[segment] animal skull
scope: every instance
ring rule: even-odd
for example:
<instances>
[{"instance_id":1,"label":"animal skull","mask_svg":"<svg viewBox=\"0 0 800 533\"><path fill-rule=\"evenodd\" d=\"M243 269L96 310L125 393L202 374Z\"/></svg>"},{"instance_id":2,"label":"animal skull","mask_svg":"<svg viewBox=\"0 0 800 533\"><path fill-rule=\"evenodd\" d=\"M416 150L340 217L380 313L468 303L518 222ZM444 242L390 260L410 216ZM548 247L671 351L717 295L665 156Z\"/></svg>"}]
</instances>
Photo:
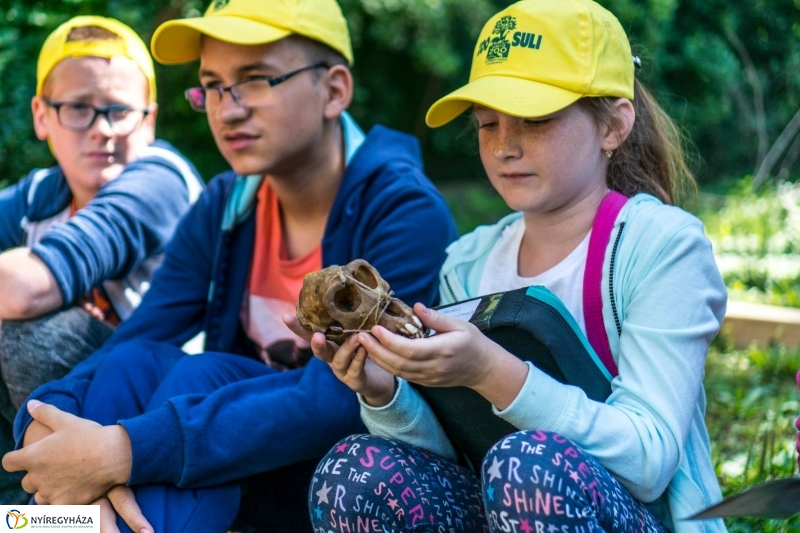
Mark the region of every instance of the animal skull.
<instances>
[{"instance_id":1,"label":"animal skull","mask_svg":"<svg viewBox=\"0 0 800 533\"><path fill-rule=\"evenodd\" d=\"M368 330L377 323L393 332L409 338L420 338L424 336L424 326L408 306L398 299L391 296L388 284L366 260L357 259L342 267L336 266L307 274L304 278L296 309L297 318L303 327L314 332L322 332L330 340L340 345L356 331Z\"/></svg>"}]
</instances>

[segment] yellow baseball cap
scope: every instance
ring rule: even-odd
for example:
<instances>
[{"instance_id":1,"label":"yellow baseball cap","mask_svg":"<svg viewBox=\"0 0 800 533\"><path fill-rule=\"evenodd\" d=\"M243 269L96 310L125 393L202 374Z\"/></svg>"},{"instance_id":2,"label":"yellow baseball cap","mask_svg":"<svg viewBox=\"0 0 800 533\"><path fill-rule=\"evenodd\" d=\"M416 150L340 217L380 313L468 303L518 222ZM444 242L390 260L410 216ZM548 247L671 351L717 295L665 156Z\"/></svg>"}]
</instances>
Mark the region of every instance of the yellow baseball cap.
<instances>
[{"instance_id":1,"label":"yellow baseball cap","mask_svg":"<svg viewBox=\"0 0 800 533\"><path fill-rule=\"evenodd\" d=\"M36 94L40 97L45 80L55 66L62 60L72 57L100 57L104 58L125 57L133 61L143 73L148 80L151 103L156 101L156 89L155 74L152 59L146 46L137 34L128 26L114 19L97 16L78 16L67 21L54 30L46 39L40 52L37 65L37 81ZM80 40L68 41L69 36L73 29L81 27L99 27L117 35L119 39Z\"/></svg>"},{"instance_id":2,"label":"yellow baseball cap","mask_svg":"<svg viewBox=\"0 0 800 533\"><path fill-rule=\"evenodd\" d=\"M182 19L165 22L156 29L151 42L151 50L156 60L164 64L176 64L192 61L200 57L200 35L207 35L221 41L242 45L254 45L274 42L296 33L326 45L337 51L352 65L353 59L350 37L346 21L336 0L214 0L202 17Z\"/></svg>"},{"instance_id":3,"label":"yellow baseball cap","mask_svg":"<svg viewBox=\"0 0 800 533\"><path fill-rule=\"evenodd\" d=\"M474 51L469 83L437 101L428 111L425 122L431 127L439 127L451 121L476 103L519 117L539 117L558 111L583 97L611 96L634 99L634 64L628 39L617 18L592 0L560 0L556 1L524 0L512 5L492 17L483 28Z\"/></svg>"}]
</instances>

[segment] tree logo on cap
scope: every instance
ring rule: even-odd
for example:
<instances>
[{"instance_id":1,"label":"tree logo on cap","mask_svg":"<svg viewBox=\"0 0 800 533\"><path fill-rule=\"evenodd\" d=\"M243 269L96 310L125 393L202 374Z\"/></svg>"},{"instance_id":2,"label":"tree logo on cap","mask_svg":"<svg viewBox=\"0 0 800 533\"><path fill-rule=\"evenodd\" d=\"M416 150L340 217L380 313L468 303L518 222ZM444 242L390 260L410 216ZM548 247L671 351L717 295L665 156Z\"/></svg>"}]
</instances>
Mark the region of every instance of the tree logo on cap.
<instances>
[{"instance_id":1,"label":"tree logo on cap","mask_svg":"<svg viewBox=\"0 0 800 533\"><path fill-rule=\"evenodd\" d=\"M503 16L496 24L491 35L496 35L496 37L490 36L480 43L477 55L479 55L485 51L487 52L486 59L486 64L496 64L507 60L511 47L511 42L506 39L507 34L517 27L516 17L511 16Z\"/></svg>"},{"instance_id":2,"label":"tree logo on cap","mask_svg":"<svg viewBox=\"0 0 800 533\"><path fill-rule=\"evenodd\" d=\"M230 0L214 0L213 7L215 11L223 8L228 5Z\"/></svg>"}]
</instances>

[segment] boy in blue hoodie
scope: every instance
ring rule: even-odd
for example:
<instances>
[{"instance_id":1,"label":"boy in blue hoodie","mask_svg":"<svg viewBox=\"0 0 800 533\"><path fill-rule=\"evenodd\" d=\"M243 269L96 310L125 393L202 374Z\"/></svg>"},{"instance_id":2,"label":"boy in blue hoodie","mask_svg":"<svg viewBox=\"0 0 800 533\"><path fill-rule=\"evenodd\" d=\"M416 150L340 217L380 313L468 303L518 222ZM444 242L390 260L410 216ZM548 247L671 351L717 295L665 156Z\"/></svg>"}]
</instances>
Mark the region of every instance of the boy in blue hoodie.
<instances>
[{"instance_id":1,"label":"boy in blue hoodie","mask_svg":"<svg viewBox=\"0 0 800 533\"><path fill-rule=\"evenodd\" d=\"M132 486L145 517L157 531L227 531L243 499L242 517L269 531L311 529L303 507L315 462L337 439L361 429L357 401L321 361L311 358L309 348L280 321L282 312L293 308L304 273L362 258L374 265L405 302L434 302L445 248L457 235L443 199L423 174L418 143L409 136L376 125L366 136L345 111L352 97L352 54L346 22L335 0L287 0L267 3L244 0L217 1L199 18L166 22L153 35L152 49L157 61L180 64L200 57L200 86L186 91L192 107L206 112L215 141L234 171L215 178L181 224L143 304L102 349L61 380L39 388L16 420L15 431L22 449L5 456L3 465L10 470L28 470L22 486L41 503L88 503L107 494L113 498L121 485ZM203 330L206 353L187 357L178 347ZM117 511L138 531L142 523L118 507Z\"/></svg>"},{"instance_id":2,"label":"boy in blue hoodie","mask_svg":"<svg viewBox=\"0 0 800 533\"><path fill-rule=\"evenodd\" d=\"M94 16L73 17L53 31L43 45L38 61L36 94L31 102L35 134L42 140L47 140L58 164L52 168L35 170L17 184L0 192L0 368L3 378L0 388L0 434L9 442L1 445L7 451L12 445L10 424L25 398L40 384L62 377L77 363L92 354L113 333L115 325L130 315L145 293L179 220L202 191L202 183L193 167L169 143L155 140L156 88L152 60L145 44L129 27L113 19ZM6 504L17 498L3 492L2 499Z\"/></svg>"}]
</instances>

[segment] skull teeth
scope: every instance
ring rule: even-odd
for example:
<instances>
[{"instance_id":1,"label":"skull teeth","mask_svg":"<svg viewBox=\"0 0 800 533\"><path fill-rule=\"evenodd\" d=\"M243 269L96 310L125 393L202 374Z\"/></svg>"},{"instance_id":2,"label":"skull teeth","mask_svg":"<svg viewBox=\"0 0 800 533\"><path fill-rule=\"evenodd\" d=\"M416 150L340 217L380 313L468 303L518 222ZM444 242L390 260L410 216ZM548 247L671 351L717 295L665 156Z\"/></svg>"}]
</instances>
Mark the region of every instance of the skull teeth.
<instances>
[{"instance_id":1,"label":"skull teeth","mask_svg":"<svg viewBox=\"0 0 800 533\"><path fill-rule=\"evenodd\" d=\"M405 323L404 328L412 335L416 335L419 331L419 329L413 325L409 323Z\"/></svg>"},{"instance_id":2,"label":"skull teeth","mask_svg":"<svg viewBox=\"0 0 800 533\"><path fill-rule=\"evenodd\" d=\"M422 328L423 326L423 325L420 320L416 315L412 315L412 320L414 321L418 328Z\"/></svg>"}]
</instances>

